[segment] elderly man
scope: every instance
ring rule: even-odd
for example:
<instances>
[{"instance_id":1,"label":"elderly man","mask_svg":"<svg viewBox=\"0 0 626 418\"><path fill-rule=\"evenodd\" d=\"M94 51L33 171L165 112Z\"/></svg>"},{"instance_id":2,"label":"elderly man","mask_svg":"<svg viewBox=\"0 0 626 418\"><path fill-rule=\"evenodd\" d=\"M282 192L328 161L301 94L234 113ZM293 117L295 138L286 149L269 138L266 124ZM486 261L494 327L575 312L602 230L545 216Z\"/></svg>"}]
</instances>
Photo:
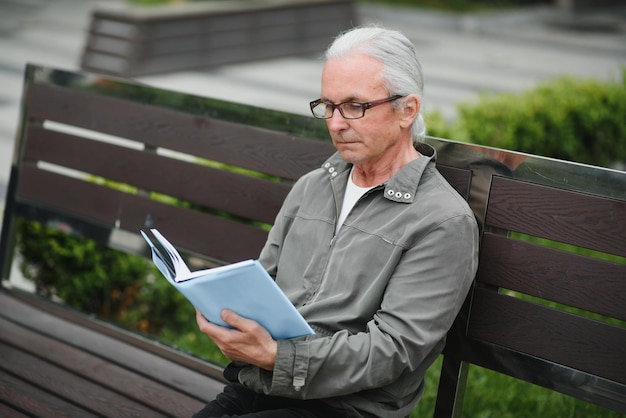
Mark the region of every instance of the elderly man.
<instances>
[{"instance_id":1,"label":"elderly man","mask_svg":"<svg viewBox=\"0 0 626 418\"><path fill-rule=\"evenodd\" d=\"M377 27L358 27L340 35L327 50L321 81L321 97L310 104L313 116L325 120L336 151L321 167L299 179L282 206L259 260L316 332L313 336L292 340L274 340L260 325L226 310L222 318L235 329L222 328L197 315L199 326L233 362L224 371L231 384L196 416L301 417L407 417L422 395L424 374L443 348L445 336L463 302L477 269L478 229L470 208L435 169L435 150L420 142L425 132L422 110L422 71L411 42L401 33Z\"/></svg>"}]
</instances>

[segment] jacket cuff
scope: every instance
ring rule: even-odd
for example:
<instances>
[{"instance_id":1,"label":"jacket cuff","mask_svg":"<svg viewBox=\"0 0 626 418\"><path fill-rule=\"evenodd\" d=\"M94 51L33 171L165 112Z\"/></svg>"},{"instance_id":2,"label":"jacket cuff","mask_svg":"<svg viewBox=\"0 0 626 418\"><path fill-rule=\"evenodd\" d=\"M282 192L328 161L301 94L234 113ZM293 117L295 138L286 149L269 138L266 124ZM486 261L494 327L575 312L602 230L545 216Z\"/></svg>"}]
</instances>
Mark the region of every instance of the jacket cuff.
<instances>
[{"instance_id":1,"label":"jacket cuff","mask_svg":"<svg viewBox=\"0 0 626 418\"><path fill-rule=\"evenodd\" d=\"M309 362L309 344L305 341L299 341L279 340L276 362L273 370L272 389L273 395L295 398L299 398L303 397L303 389L305 388Z\"/></svg>"},{"instance_id":2,"label":"jacket cuff","mask_svg":"<svg viewBox=\"0 0 626 418\"><path fill-rule=\"evenodd\" d=\"M260 369L259 367L249 365L240 369L238 373L238 378L239 382L257 393L263 393L267 395L288 397L291 398L303 398L306 384L309 360L309 346L306 342L300 341L279 340L275 365L272 372Z\"/></svg>"}]
</instances>

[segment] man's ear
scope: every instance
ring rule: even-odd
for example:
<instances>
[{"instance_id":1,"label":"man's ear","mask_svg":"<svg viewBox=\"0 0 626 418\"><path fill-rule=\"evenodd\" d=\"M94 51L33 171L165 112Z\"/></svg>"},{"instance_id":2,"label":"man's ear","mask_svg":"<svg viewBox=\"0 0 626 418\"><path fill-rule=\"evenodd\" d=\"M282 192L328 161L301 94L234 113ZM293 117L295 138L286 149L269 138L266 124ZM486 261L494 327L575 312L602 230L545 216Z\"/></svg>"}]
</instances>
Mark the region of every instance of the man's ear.
<instances>
[{"instance_id":1,"label":"man's ear","mask_svg":"<svg viewBox=\"0 0 626 418\"><path fill-rule=\"evenodd\" d=\"M420 110L421 104L421 100L419 96L415 94L411 94L403 98L403 102L400 109L402 113L402 125L406 124L406 126L410 126L418 115Z\"/></svg>"}]
</instances>

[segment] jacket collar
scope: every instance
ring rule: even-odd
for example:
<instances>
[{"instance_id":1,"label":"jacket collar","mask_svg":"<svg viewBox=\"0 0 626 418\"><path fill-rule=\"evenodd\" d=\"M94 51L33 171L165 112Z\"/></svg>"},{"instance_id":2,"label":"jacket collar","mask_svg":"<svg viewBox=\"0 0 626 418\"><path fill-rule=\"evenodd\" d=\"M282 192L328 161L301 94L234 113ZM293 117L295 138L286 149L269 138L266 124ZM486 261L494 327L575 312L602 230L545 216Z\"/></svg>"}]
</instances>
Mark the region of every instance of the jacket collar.
<instances>
[{"instance_id":1,"label":"jacket collar","mask_svg":"<svg viewBox=\"0 0 626 418\"><path fill-rule=\"evenodd\" d=\"M420 153L420 157L412 161L406 165L393 177L379 187L384 187L384 196L389 200L402 203L412 203L415 199L421 178L427 168L435 163L436 159L436 153L435 149L428 145L423 143L417 143L415 146L416 150ZM333 155L322 164L322 168L327 172L330 181L342 175L348 176L346 172L350 170L352 165L342 160L337 151Z\"/></svg>"}]
</instances>

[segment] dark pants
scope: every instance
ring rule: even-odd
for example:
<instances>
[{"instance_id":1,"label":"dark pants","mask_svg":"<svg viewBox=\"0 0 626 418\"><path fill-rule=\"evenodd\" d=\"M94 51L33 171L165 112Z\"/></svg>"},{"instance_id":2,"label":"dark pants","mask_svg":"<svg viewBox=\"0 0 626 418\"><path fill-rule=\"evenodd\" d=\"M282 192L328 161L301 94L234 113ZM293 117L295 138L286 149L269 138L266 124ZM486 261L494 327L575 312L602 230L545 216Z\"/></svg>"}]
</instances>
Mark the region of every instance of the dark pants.
<instances>
[{"instance_id":1,"label":"dark pants","mask_svg":"<svg viewBox=\"0 0 626 418\"><path fill-rule=\"evenodd\" d=\"M209 403L201 410L192 417L197 418L221 417L278 418L347 418L347 412L332 407L319 400L299 400L258 394L237 383L231 383L226 386L223 392L218 395L215 400Z\"/></svg>"}]
</instances>

